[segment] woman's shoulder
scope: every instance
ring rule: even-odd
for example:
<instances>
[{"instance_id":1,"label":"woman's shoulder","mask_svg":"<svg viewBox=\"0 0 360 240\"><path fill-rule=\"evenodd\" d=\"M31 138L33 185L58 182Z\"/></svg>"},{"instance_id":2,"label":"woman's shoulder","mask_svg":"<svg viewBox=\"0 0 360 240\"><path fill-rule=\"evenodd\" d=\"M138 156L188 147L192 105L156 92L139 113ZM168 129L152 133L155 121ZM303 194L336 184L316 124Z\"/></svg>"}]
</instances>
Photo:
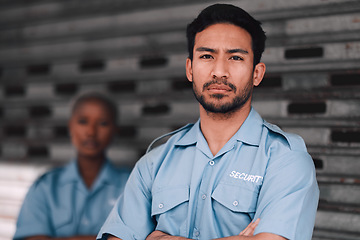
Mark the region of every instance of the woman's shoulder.
<instances>
[{"instance_id":1,"label":"woman's shoulder","mask_svg":"<svg viewBox=\"0 0 360 240\"><path fill-rule=\"evenodd\" d=\"M38 188L38 187L53 186L54 184L58 184L65 172L68 167L68 165L64 165L66 166L56 166L50 169L38 177L34 182L32 186Z\"/></svg>"}]
</instances>

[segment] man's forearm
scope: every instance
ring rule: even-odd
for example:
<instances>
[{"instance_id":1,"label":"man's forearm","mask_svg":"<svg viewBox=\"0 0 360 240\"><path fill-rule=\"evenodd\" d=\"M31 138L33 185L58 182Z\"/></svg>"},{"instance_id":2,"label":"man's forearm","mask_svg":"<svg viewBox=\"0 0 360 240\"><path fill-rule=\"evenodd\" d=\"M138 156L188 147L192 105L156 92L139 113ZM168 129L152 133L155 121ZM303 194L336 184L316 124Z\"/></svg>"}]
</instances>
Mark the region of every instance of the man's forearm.
<instances>
[{"instance_id":1,"label":"man's forearm","mask_svg":"<svg viewBox=\"0 0 360 240\"><path fill-rule=\"evenodd\" d=\"M232 240L239 240L246 239L244 238L239 238L241 235L242 237L249 236L253 236L255 230L260 221L260 219L258 219L255 221L250 222L248 226L242 231L241 231L239 235L235 236L228 237L224 238L219 238L219 240L221 239ZM148 236L146 240L181 240L188 239L188 238L173 236L172 236L160 231L154 231ZM247 239L249 239L249 238L245 238Z\"/></svg>"},{"instance_id":2,"label":"man's forearm","mask_svg":"<svg viewBox=\"0 0 360 240\"><path fill-rule=\"evenodd\" d=\"M37 236L33 236L25 238L25 240L95 240L96 238L96 236L95 235L81 236L62 237L52 237L43 235L39 235Z\"/></svg>"},{"instance_id":3,"label":"man's forearm","mask_svg":"<svg viewBox=\"0 0 360 240\"><path fill-rule=\"evenodd\" d=\"M239 236L241 235L227 237L223 238L219 238L215 240L286 240L286 238L280 236L275 234L269 233L259 233L259 234L252 236Z\"/></svg>"},{"instance_id":4,"label":"man's forearm","mask_svg":"<svg viewBox=\"0 0 360 240\"><path fill-rule=\"evenodd\" d=\"M286 240L286 239L278 235L269 233L260 233L254 236L240 236L240 235L221 238L215 239L218 240ZM147 240L188 240L188 238L173 236L167 234L160 231L155 231L149 235L146 239Z\"/></svg>"},{"instance_id":5,"label":"man's forearm","mask_svg":"<svg viewBox=\"0 0 360 240\"><path fill-rule=\"evenodd\" d=\"M160 231L155 231L148 235L149 236L145 239L148 240L188 240L190 239L182 237L176 236L172 236Z\"/></svg>"}]
</instances>

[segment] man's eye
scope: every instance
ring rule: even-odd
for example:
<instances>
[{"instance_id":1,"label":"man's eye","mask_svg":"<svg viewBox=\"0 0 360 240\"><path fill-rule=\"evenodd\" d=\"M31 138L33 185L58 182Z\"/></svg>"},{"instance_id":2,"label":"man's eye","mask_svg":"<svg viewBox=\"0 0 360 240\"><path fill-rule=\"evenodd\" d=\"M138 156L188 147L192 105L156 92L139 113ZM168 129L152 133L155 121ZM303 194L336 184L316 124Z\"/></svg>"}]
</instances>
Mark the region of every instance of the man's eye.
<instances>
[{"instance_id":1,"label":"man's eye","mask_svg":"<svg viewBox=\"0 0 360 240\"><path fill-rule=\"evenodd\" d=\"M200 56L201 59L210 59L213 57L211 55L207 54Z\"/></svg>"},{"instance_id":2,"label":"man's eye","mask_svg":"<svg viewBox=\"0 0 360 240\"><path fill-rule=\"evenodd\" d=\"M238 56L232 56L231 59L238 61L244 60L242 57Z\"/></svg>"}]
</instances>

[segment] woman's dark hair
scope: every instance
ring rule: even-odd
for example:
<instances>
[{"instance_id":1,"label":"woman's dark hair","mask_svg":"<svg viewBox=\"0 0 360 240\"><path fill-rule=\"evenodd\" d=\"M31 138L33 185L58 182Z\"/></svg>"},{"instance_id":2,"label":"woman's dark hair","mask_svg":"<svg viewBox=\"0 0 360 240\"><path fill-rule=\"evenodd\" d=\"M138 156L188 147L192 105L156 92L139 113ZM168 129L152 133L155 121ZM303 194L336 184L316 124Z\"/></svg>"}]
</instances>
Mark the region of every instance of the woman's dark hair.
<instances>
[{"instance_id":1,"label":"woman's dark hair","mask_svg":"<svg viewBox=\"0 0 360 240\"><path fill-rule=\"evenodd\" d=\"M111 115L115 124L117 123L118 117L118 113L116 104L109 98L103 94L99 92L86 92L76 97L73 100L71 104L71 115L75 114L74 113L78 108L78 107L84 103L92 101L97 101L101 103Z\"/></svg>"},{"instance_id":2,"label":"woman's dark hair","mask_svg":"<svg viewBox=\"0 0 360 240\"><path fill-rule=\"evenodd\" d=\"M187 40L189 57L192 61L193 57L193 50L195 42L195 38L196 34L202 31L209 26L219 23L227 23L235 25L242 28L248 32L251 36L252 40L252 48L254 55L254 66L260 62L262 54L265 48L265 43L266 37L265 33L262 28L260 22L256 20L244 10L238 7L232 5L226 4L214 4L204 9L187 27Z\"/></svg>"}]
</instances>

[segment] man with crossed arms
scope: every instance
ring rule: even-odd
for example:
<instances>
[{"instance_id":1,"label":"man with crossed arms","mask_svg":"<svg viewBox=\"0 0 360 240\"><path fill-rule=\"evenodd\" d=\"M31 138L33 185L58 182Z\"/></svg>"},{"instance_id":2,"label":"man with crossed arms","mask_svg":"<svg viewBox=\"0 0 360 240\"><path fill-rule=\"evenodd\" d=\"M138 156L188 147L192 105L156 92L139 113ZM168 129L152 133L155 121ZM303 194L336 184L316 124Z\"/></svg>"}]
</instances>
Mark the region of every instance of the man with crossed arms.
<instances>
[{"instance_id":1,"label":"man with crossed arms","mask_svg":"<svg viewBox=\"0 0 360 240\"><path fill-rule=\"evenodd\" d=\"M313 161L307 151L303 140L299 136L284 132L276 126L265 122L251 106L253 87L259 85L265 73L265 64L260 61L265 45L266 36L259 22L242 9L231 5L223 4L215 4L203 10L199 15L187 28L187 35L189 56L186 61L186 73L188 80L192 82L194 94L199 103L200 111L200 119L194 124L190 124L176 131L166 143L150 151L140 159L133 170L123 193L100 231L98 238L119 239L207 239L247 239L276 240L284 239L311 240L319 194Z\"/></svg>"}]
</instances>

